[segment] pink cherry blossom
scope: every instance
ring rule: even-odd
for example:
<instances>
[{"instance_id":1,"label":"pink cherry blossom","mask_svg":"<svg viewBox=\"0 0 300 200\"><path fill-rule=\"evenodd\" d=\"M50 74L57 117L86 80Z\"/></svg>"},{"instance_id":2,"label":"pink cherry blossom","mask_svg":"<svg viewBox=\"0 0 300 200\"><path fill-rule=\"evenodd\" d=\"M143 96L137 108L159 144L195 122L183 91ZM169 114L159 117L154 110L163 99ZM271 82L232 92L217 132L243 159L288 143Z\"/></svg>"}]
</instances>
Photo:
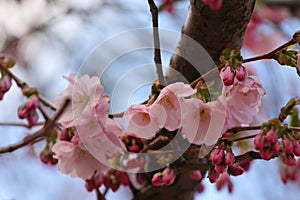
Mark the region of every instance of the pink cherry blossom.
<instances>
[{"instance_id":1,"label":"pink cherry blossom","mask_svg":"<svg viewBox=\"0 0 300 200\"><path fill-rule=\"evenodd\" d=\"M216 101L207 103L203 103L200 99L192 98L185 100L182 104L183 109L182 118L182 131L183 137L187 139L190 142L194 144L202 144L204 143L209 145L214 143L221 137L223 130L224 132L225 116L224 107L220 103Z\"/></svg>"},{"instance_id":2,"label":"pink cherry blossom","mask_svg":"<svg viewBox=\"0 0 300 200\"><path fill-rule=\"evenodd\" d=\"M235 77L236 77L238 81L244 81L246 79L247 75L247 71L245 67L243 65L239 64L238 63L237 68L235 71Z\"/></svg>"},{"instance_id":3,"label":"pink cherry blossom","mask_svg":"<svg viewBox=\"0 0 300 200\"><path fill-rule=\"evenodd\" d=\"M167 169L166 167L162 173L163 176L162 179L165 185L170 185L174 182L175 178L174 170L173 170L169 167L167 167Z\"/></svg>"},{"instance_id":4,"label":"pink cherry blossom","mask_svg":"<svg viewBox=\"0 0 300 200\"><path fill-rule=\"evenodd\" d=\"M166 114L164 110L161 106L157 105L153 106L137 105L133 105L128 108L128 110L124 113L123 120L129 122L128 129L128 131L133 133L137 136L141 138L149 139L153 138L158 130L163 127L166 118Z\"/></svg>"},{"instance_id":5,"label":"pink cherry blossom","mask_svg":"<svg viewBox=\"0 0 300 200\"><path fill-rule=\"evenodd\" d=\"M228 127L239 126L242 124L248 124L252 122L253 118L258 112L261 104L261 100L262 96L266 93L262 85L257 81L252 78L248 77L245 81L241 82L237 82L233 85L229 86L223 86L222 96L220 97L220 101L224 104L226 111L226 122Z\"/></svg>"},{"instance_id":6,"label":"pink cherry blossom","mask_svg":"<svg viewBox=\"0 0 300 200\"><path fill-rule=\"evenodd\" d=\"M153 107L160 105L162 110L163 108L166 113L167 117L163 127L170 131L173 131L179 128L180 128L181 122L182 117L181 117L183 109L181 105L183 99L186 97L193 95L196 91L197 90L192 89L190 85L182 83L183 82L178 82L169 85L164 88L163 88L155 102L154 101ZM157 117L161 118L161 115Z\"/></svg>"},{"instance_id":7,"label":"pink cherry blossom","mask_svg":"<svg viewBox=\"0 0 300 200\"><path fill-rule=\"evenodd\" d=\"M78 135L76 132L71 141L72 142L64 141L57 141L52 148L52 150L55 154L56 158L58 158L58 166L61 171L66 174L70 174L73 177L79 177L85 180L90 178L96 170L106 171L107 167L103 164L94 158L86 149L82 144Z\"/></svg>"},{"instance_id":8,"label":"pink cherry blossom","mask_svg":"<svg viewBox=\"0 0 300 200\"><path fill-rule=\"evenodd\" d=\"M69 81L69 86L62 92L53 100L55 104L58 108L62 106L66 99L71 99L71 105L67 107L65 112L61 116L58 121L64 126L68 127L76 125L82 125L87 123L93 118L106 116L108 113L108 99L102 97L103 93L103 88L98 77L95 76L91 77L88 75L84 75L80 77L74 74L70 74L69 76L64 78Z\"/></svg>"},{"instance_id":9,"label":"pink cherry blossom","mask_svg":"<svg viewBox=\"0 0 300 200\"><path fill-rule=\"evenodd\" d=\"M1 77L0 82L0 100L2 100L5 93L10 89L12 84L11 79L8 75L3 75L5 76Z\"/></svg>"}]
</instances>

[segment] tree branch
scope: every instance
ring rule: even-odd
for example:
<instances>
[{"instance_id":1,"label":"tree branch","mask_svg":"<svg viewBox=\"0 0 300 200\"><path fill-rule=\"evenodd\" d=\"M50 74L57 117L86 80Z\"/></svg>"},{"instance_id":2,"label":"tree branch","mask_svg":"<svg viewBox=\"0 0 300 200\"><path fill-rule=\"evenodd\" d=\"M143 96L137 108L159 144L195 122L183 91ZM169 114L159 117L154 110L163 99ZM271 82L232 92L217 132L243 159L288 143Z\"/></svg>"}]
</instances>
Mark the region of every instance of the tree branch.
<instances>
[{"instance_id":1,"label":"tree branch","mask_svg":"<svg viewBox=\"0 0 300 200\"><path fill-rule=\"evenodd\" d=\"M160 85L165 86L166 84L163 74L161 57L160 42L158 24L158 9L153 0L148 0L148 2L152 16L153 33L154 47L154 59L156 66L156 71L158 76L158 80Z\"/></svg>"},{"instance_id":2,"label":"tree branch","mask_svg":"<svg viewBox=\"0 0 300 200\"><path fill-rule=\"evenodd\" d=\"M29 144L35 143L37 141L41 141L36 139L38 139L47 136L51 129L54 127L55 123L64 111L70 102L70 101L71 100L67 99L61 108L57 112L51 121L51 119L50 119L47 121L44 127L37 131L33 134L26 137L21 141L20 142L6 147L0 148L0 154L11 152L23 147Z\"/></svg>"}]
</instances>

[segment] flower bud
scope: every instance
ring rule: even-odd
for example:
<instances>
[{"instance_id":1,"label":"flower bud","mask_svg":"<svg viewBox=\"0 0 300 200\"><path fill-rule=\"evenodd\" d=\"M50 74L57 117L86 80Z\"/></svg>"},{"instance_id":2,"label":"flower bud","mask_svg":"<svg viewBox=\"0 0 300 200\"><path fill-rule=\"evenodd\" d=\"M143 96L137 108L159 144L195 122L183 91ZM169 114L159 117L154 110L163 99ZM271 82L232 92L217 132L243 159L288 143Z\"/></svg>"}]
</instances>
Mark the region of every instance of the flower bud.
<instances>
[{"instance_id":1,"label":"flower bud","mask_svg":"<svg viewBox=\"0 0 300 200\"><path fill-rule=\"evenodd\" d=\"M229 86L233 84L234 82L234 73L231 69L230 65L226 65L224 69L221 70L220 75L224 85L227 86Z\"/></svg>"},{"instance_id":2,"label":"flower bud","mask_svg":"<svg viewBox=\"0 0 300 200\"><path fill-rule=\"evenodd\" d=\"M257 150L263 149L265 140L265 135L262 134L262 130L258 135L255 136L254 141L254 148Z\"/></svg>"},{"instance_id":3,"label":"flower bud","mask_svg":"<svg viewBox=\"0 0 300 200\"><path fill-rule=\"evenodd\" d=\"M271 148L274 153L276 153L280 151L280 148L279 141L274 142L272 145L271 143Z\"/></svg>"},{"instance_id":4,"label":"flower bud","mask_svg":"<svg viewBox=\"0 0 300 200\"><path fill-rule=\"evenodd\" d=\"M103 181L103 175L97 171L95 171L93 175L92 175L90 179L88 179L85 181L85 185L86 189L90 192L93 191L93 190L98 188L102 185Z\"/></svg>"},{"instance_id":5,"label":"flower bud","mask_svg":"<svg viewBox=\"0 0 300 200\"><path fill-rule=\"evenodd\" d=\"M32 110L34 111L29 112L27 116L28 125L31 126L36 125L38 121L39 115L38 117L38 112L37 114L36 110Z\"/></svg>"},{"instance_id":6,"label":"flower bud","mask_svg":"<svg viewBox=\"0 0 300 200\"><path fill-rule=\"evenodd\" d=\"M261 158L265 160L269 160L272 156L272 152L270 148L266 147L261 149L260 149L259 153L260 153Z\"/></svg>"},{"instance_id":7,"label":"flower bud","mask_svg":"<svg viewBox=\"0 0 300 200\"><path fill-rule=\"evenodd\" d=\"M163 176L161 172L157 172L159 173L155 173L152 178L151 182L153 186L160 186L164 184L162 183L164 183L162 178Z\"/></svg>"},{"instance_id":8,"label":"flower bud","mask_svg":"<svg viewBox=\"0 0 300 200\"><path fill-rule=\"evenodd\" d=\"M166 185L171 185L174 181L175 179L174 170L173 170L168 167L167 168L166 167L162 173L163 175L162 179L163 181Z\"/></svg>"},{"instance_id":9,"label":"flower bud","mask_svg":"<svg viewBox=\"0 0 300 200\"><path fill-rule=\"evenodd\" d=\"M235 71L235 76L239 82L240 80L241 82L245 80L247 76L247 71L245 67L243 65L239 64L238 63L237 69Z\"/></svg>"},{"instance_id":10,"label":"flower bud","mask_svg":"<svg viewBox=\"0 0 300 200\"><path fill-rule=\"evenodd\" d=\"M199 194L200 193L202 193L203 192L205 188L203 184L201 182L198 189Z\"/></svg>"},{"instance_id":11,"label":"flower bud","mask_svg":"<svg viewBox=\"0 0 300 200\"><path fill-rule=\"evenodd\" d=\"M145 182L145 178L143 174L139 173L136 174L136 179L137 183L141 185Z\"/></svg>"},{"instance_id":12,"label":"flower bud","mask_svg":"<svg viewBox=\"0 0 300 200\"><path fill-rule=\"evenodd\" d=\"M288 154L291 154L293 152L294 148L292 141L288 138L286 137L285 136L282 140L282 145L283 145L282 147L284 152Z\"/></svg>"},{"instance_id":13,"label":"flower bud","mask_svg":"<svg viewBox=\"0 0 300 200\"><path fill-rule=\"evenodd\" d=\"M231 147L228 151L227 149L227 154L226 152L224 163L228 166L230 166L234 163L235 157L233 153Z\"/></svg>"},{"instance_id":14,"label":"flower bud","mask_svg":"<svg viewBox=\"0 0 300 200\"><path fill-rule=\"evenodd\" d=\"M282 153L280 156L283 162L284 163L289 166L296 166L296 160L293 154Z\"/></svg>"},{"instance_id":15,"label":"flower bud","mask_svg":"<svg viewBox=\"0 0 300 200\"><path fill-rule=\"evenodd\" d=\"M213 164L215 165L220 164L223 160L224 154L224 150L221 148L215 148L217 149L213 149L210 156L211 159Z\"/></svg>"},{"instance_id":16,"label":"flower bud","mask_svg":"<svg viewBox=\"0 0 300 200\"><path fill-rule=\"evenodd\" d=\"M269 143L274 143L277 139L277 130L273 128L272 128L267 132L266 137L267 141L271 142Z\"/></svg>"},{"instance_id":17,"label":"flower bud","mask_svg":"<svg viewBox=\"0 0 300 200\"><path fill-rule=\"evenodd\" d=\"M27 101L26 104L26 109L29 110L33 110L37 108L38 108L39 104L39 100L37 96L35 95L31 96L30 96Z\"/></svg>"},{"instance_id":18,"label":"flower bud","mask_svg":"<svg viewBox=\"0 0 300 200\"><path fill-rule=\"evenodd\" d=\"M11 87L12 84L11 79L9 76L5 75L5 76L1 78L0 83L0 90L2 93L6 93Z\"/></svg>"},{"instance_id":19,"label":"flower bud","mask_svg":"<svg viewBox=\"0 0 300 200\"><path fill-rule=\"evenodd\" d=\"M121 184L125 186L129 185L129 178L126 172L124 172L116 170L115 175Z\"/></svg>"},{"instance_id":20,"label":"flower bud","mask_svg":"<svg viewBox=\"0 0 300 200\"><path fill-rule=\"evenodd\" d=\"M292 143L294 143L294 147L293 152L295 155L296 156L300 156L300 141L296 141L296 140Z\"/></svg>"},{"instance_id":21,"label":"flower bud","mask_svg":"<svg viewBox=\"0 0 300 200\"><path fill-rule=\"evenodd\" d=\"M211 167L208 173L208 177L210 182L213 183L215 183L219 177L220 174L215 170L215 167Z\"/></svg>"}]
</instances>

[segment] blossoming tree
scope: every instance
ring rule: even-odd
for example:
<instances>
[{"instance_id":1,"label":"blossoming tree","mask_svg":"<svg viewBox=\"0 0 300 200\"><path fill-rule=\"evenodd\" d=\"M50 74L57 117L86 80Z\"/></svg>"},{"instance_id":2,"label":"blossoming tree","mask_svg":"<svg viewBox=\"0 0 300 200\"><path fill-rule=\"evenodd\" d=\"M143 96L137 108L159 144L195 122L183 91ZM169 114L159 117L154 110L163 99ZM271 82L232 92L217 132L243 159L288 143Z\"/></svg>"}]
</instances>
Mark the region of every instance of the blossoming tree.
<instances>
[{"instance_id":1,"label":"blossoming tree","mask_svg":"<svg viewBox=\"0 0 300 200\"><path fill-rule=\"evenodd\" d=\"M257 77L250 74L244 63L267 59L274 59L281 65L293 67L296 74L300 75L300 58L297 50L292 46L300 43L300 32L296 30L291 39L274 50L255 57L244 59L240 52L244 35L255 5L255 0L191 0L187 17L182 29L182 34L165 75L162 69L158 20L158 10L173 12L174 0L163 0L159 9L153 0L148 0L153 26L154 60L156 65L157 79L153 83L148 99L138 104L132 105L122 113L111 113L109 109L110 97L106 96L99 77L87 75L70 74L64 77L69 85L51 101L44 98L35 88L28 85L13 72L14 60L4 55L0 59L1 74L0 87L0 100L4 99L14 81L28 98L26 102L19 106L17 114L20 119L26 119L26 127L42 126L39 130L24 138L21 142L0 148L0 154L11 152L22 147L41 141L45 141L45 147L40 154L40 158L43 163L53 165L57 164L61 172L83 180L87 191L95 191L98 199L105 199L105 195L108 190L117 191L121 185L130 187L134 199L193 199L194 193L204 191L202 180L208 178L211 183L215 183L218 190L227 186L229 193L234 189L230 177L241 175L248 170L252 160L257 159L269 160L274 158L280 159L283 164L280 173L282 181L296 180L300 163L300 132L297 106L300 102L300 97L294 97L278 110L278 116L253 125L253 120L261 108L262 98L267 92ZM204 66L198 58L198 44L201 44L217 66ZM247 30L246 41L253 40L251 34L258 17L254 13ZM53 118L45 111L44 106L52 109L54 113ZM256 130L257 134L240 134L250 130ZM44 119L44 123L38 123L40 113ZM241 140L248 145L240 145ZM105 191L98 189L104 185Z\"/></svg>"}]
</instances>

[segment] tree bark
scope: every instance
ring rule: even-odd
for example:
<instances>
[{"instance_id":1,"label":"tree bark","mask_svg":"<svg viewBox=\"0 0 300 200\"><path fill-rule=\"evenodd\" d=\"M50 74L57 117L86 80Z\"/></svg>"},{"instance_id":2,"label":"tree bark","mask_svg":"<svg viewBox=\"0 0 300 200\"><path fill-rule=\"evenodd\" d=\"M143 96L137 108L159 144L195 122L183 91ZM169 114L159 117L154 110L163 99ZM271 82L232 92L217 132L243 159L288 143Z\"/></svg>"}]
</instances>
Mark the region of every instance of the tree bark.
<instances>
[{"instance_id":1,"label":"tree bark","mask_svg":"<svg viewBox=\"0 0 300 200\"><path fill-rule=\"evenodd\" d=\"M202 4L202 0L191 0L187 17L182 29L182 36L171 59L169 69L166 75L166 79L168 83L179 81L191 82L210 69L215 68L215 63L219 65L219 58L224 48L241 48L242 42L246 27L249 21L255 4L255 0L225 0L221 9L217 11L213 11L207 6ZM173 200L193 200L195 192L199 188L199 183L190 179L189 175L192 170L187 166L180 166L182 161L177 161L171 165L179 169L185 169L177 171L175 182L170 186L155 187L150 185L147 185L135 192L133 200L152 200L156 199ZM209 167L209 162L200 161L197 153L184 157L185 163L193 163L193 166L198 166L204 176ZM205 53L201 46L208 52L211 58ZM152 174L148 174L149 182ZM192 144L191 148L195 147Z\"/></svg>"}]
</instances>

